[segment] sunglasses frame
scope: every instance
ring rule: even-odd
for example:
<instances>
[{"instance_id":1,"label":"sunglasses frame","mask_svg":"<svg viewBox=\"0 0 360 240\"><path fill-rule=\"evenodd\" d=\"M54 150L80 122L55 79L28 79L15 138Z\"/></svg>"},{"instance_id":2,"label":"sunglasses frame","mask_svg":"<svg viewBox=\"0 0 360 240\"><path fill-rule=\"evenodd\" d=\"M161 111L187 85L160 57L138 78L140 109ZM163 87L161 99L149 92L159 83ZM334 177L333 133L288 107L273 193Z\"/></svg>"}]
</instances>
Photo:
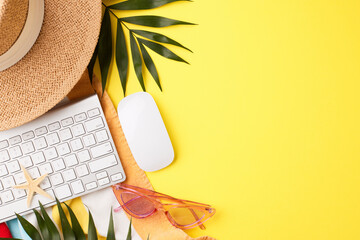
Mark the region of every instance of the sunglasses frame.
<instances>
[{"instance_id":1,"label":"sunglasses frame","mask_svg":"<svg viewBox=\"0 0 360 240\"><path fill-rule=\"evenodd\" d=\"M122 183L120 183L112 186L113 191L119 203L124 210L130 215L135 218L139 219L148 217L152 215L157 211L161 211L165 213L170 223L174 226L181 229L190 229L198 226L202 229L206 229L203 223L215 214L216 210L209 205L191 201L180 199L175 198L165 194L159 193L158 192L143 188ZM120 195L125 192L133 194L146 198L149 201L154 205L154 210L148 214L140 215L136 214L129 209L128 209L121 196ZM173 218L169 212L169 210L173 208L188 208L197 220L193 224L184 225L178 224ZM194 210L198 210L204 213L204 216L199 220ZM162 203L162 201L166 201L168 203Z\"/></svg>"}]
</instances>

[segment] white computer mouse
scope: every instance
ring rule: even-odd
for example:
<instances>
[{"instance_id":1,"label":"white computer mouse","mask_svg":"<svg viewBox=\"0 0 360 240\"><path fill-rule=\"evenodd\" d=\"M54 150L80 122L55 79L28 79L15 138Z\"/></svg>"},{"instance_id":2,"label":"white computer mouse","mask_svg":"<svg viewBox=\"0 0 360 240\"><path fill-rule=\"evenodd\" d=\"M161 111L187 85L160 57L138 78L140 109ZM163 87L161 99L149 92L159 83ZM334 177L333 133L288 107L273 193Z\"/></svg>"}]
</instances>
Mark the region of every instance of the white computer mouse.
<instances>
[{"instance_id":1,"label":"white computer mouse","mask_svg":"<svg viewBox=\"0 0 360 240\"><path fill-rule=\"evenodd\" d=\"M139 92L130 95L121 100L118 106L118 114L124 134L135 160L141 169L150 172L159 170L168 166L174 159L174 152L172 144L156 103L150 94L145 92Z\"/></svg>"}]
</instances>

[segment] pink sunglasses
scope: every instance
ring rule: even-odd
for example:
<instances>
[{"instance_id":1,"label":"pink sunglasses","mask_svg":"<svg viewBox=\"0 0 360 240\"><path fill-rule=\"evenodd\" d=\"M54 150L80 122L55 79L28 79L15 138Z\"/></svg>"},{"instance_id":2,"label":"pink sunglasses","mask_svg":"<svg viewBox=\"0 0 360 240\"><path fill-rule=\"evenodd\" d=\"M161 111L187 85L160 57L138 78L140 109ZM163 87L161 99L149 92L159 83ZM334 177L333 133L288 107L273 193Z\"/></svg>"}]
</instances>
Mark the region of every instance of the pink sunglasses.
<instances>
[{"instance_id":1,"label":"pink sunglasses","mask_svg":"<svg viewBox=\"0 0 360 240\"><path fill-rule=\"evenodd\" d=\"M206 229L203 223L215 214L215 209L208 205L190 201L178 199L167 195L150 190L126 184L117 184L112 186L114 193L121 206L127 213L135 218L145 218L150 216L158 210L163 211L172 225L178 228L185 229L189 229L198 226L202 229Z\"/></svg>"}]
</instances>

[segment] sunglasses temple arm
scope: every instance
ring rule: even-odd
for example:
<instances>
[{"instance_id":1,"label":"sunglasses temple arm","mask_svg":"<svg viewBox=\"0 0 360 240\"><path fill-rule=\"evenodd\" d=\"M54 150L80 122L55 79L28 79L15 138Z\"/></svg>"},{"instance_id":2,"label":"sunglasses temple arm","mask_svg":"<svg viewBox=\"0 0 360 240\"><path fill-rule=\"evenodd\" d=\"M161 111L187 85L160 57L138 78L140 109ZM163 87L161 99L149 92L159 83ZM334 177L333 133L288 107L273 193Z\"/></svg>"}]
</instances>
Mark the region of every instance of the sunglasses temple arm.
<instances>
[{"instance_id":1,"label":"sunglasses temple arm","mask_svg":"<svg viewBox=\"0 0 360 240\"><path fill-rule=\"evenodd\" d=\"M194 211L194 210L190 208L189 211L190 209L190 211L193 215L197 222L198 221L200 220L197 215ZM200 229L204 230L207 228L202 224L203 223L199 224Z\"/></svg>"}]
</instances>

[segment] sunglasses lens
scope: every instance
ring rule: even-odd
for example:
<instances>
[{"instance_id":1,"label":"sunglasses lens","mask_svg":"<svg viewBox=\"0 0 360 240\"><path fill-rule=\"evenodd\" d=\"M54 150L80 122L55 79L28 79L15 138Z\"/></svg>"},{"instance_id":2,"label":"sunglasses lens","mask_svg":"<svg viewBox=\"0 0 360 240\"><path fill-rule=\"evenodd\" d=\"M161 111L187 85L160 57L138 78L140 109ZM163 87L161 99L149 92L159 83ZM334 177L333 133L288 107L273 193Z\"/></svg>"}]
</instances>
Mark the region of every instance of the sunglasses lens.
<instances>
[{"instance_id":1,"label":"sunglasses lens","mask_svg":"<svg viewBox=\"0 0 360 240\"><path fill-rule=\"evenodd\" d=\"M172 208L168 210L168 213L175 223L182 226L187 227L185 226L191 225L198 222L205 217L205 213L197 209L178 207L180 208Z\"/></svg>"},{"instance_id":2,"label":"sunglasses lens","mask_svg":"<svg viewBox=\"0 0 360 240\"><path fill-rule=\"evenodd\" d=\"M152 202L145 197L137 195L138 194L128 193L122 193L121 196L123 204L124 202L124 207L128 210L135 215L139 217L146 217L148 216L155 211L155 208Z\"/></svg>"}]
</instances>

